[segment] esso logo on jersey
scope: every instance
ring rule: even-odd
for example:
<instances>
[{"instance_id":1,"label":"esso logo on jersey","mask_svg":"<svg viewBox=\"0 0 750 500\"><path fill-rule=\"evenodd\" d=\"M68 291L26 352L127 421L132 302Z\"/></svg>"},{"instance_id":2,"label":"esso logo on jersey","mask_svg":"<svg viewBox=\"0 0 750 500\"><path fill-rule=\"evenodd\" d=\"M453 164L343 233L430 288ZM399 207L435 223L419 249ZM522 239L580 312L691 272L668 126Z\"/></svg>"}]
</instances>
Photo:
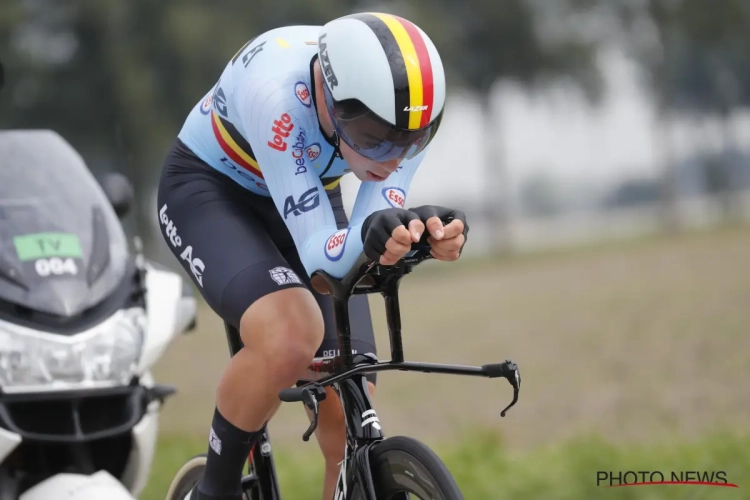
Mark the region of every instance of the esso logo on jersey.
<instances>
[{"instance_id":1,"label":"esso logo on jersey","mask_svg":"<svg viewBox=\"0 0 750 500\"><path fill-rule=\"evenodd\" d=\"M332 261L336 261L342 258L349 229L340 230L335 233L326 241L324 250L327 258Z\"/></svg>"},{"instance_id":2,"label":"esso logo on jersey","mask_svg":"<svg viewBox=\"0 0 750 500\"><path fill-rule=\"evenodd\" d=\"M311 94L308 87L305 83L300 81L295 84L295 94L300 102L306 107L310 107L312 103Z\"/></svg>"},{"instance_id":3,"label":"esso logo on jersey","mask_svg":"<svg viewBox=\"0 0 750 500\"><path fill-rule=\"evenodd\" d=\"M212 93L209 93L201 104L200 108L200 112L206 116L209 112L211 108L212 100Z\"/></svg>"},{"instance_id":4,"label":"esso logo on jersey","mask_svg":"<svg viewBox=\"0 0 750 500\"><path fill-rule=\"evenodd\" d=\"M314 143L306 146L306 152L307 156L310 161L314 161L320 156L321 152L321 147L319 143Z\"/></svg>"},{"instance_id":5,"label":"esso logo on jersey","mask_svg":"<svg viewBox=\"0 0 750 500\"><path fill-rule=\"evenodd\" d=\"M395 208L403 208L405 203L405 193L402 189L395 187L387 187L382 190L383 196L390 205Z\"/></svg>"}]
</instances>

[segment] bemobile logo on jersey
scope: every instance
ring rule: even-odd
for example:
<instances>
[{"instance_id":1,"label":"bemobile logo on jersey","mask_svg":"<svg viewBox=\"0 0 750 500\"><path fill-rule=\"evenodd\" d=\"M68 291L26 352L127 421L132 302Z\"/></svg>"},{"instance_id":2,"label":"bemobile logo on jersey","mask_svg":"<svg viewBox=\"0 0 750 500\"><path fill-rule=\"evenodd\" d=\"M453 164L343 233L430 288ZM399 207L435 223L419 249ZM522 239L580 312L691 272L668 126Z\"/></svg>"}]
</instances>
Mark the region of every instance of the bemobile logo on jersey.
<instances>
[{"instance_id":1,"label":"bemobile logo on jersey","mask_svg":"<svg viewBox=\"0 0 750 500\"><path fill-rule=\"evenodd\" d=\"M268 271L271 277L278 285L293 284L301 284L300 278L291 269L284 267L279 266Z\"/></svg>"},{"instance_id":2,"label":"bemobile logo on jersey","mask_svg":"<svg viewBox=\"0 0 750 500\"><path fill-rule=\"evenodd\" d=\"M319 143L313 143L308 145L306 149L306 153L310 161L314 161L320 156L321 152L321 147Z\"/></svg>"},{"instance_id":3,"label":"bemobile logo on jersey","mask_svg":"<svg viewBox=\"0 0 750 500\"><path fill-rule=\"evenodd\" d=\"M405 203L405 192L401 189L397 187L387 187L382 190L383 196L390 205L395 208L403 208Z\"/></svg>"},{"instance_id":4,"label":"bemobile logo on jersey","mask_svg":"<svg viewBox=\"0 0 750 500\"><path fill-rule=\"evenodd\" d=\"M305 106L309 108L312 104L311 94L307 86L304 82L300 81L295 84L295 94L300 102Z\"/></svg>"},{"instance_id":5,"label":"bemobile logo on jersey","mask_svg":"<svg viewBox=\"0 0 750 500\"><path fill-rule=\"evenodd\" d=\"M324 251L327 258L332 261L337 261L342 257L344 250L347 236L350 229L346 228L336 232L326 241Z\"/></svg>"},{"instance_id":6,"label":"bemobile logo on jersey","mask_svg":"<svg viewBox=\"0 0 750 500\"><path fill-rule=\"evenodd\" d=\"M296 140L292 148L292 155L295 159L295 162L297 166L296 170L295 175L303 174L307 172L307 168L305 165L305 161L303 152L305 148L306 134L305 130L301 127L298 136L297 134Z\"/></svg>"},{"instance_id":7,"label":"bemobile logo on jersey","mask_svg":"<svg viewBox=\"0 0 750 500\"><path fill-rule=\"evenodd\" d=\"M288 137L294 128L291 117L288 113L283 113L280 118L281 119L274 120L271 130L274 134L272 141L268 141L268 146L281 152L286 151L288 146L284 139Z\"/></svg>"}]
</instances>

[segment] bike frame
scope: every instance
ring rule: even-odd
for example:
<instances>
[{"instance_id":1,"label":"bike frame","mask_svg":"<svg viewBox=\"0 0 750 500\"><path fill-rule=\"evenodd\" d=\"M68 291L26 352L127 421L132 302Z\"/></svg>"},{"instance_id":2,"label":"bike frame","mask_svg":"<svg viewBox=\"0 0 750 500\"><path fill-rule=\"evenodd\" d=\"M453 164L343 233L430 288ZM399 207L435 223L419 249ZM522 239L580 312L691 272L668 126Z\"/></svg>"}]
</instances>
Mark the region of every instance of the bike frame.
<instances>
[{"instance_id":1,"label":"bike frame","mask_svg":"<svg viewBox=\"0 0 750 500\"><path fill-rule=\"evenodd\" d=\"M508 360L503 363L485 365L481 367L413 362L404 361L398 291L401 279L419 263L430 258L429 250L414 250L394 266L383 266L370 262L363 254L349 273L340 280L320 271L313 274L312 283L315 290L332 296L340 355L312 366L315 371L330 374L318 380L280 392L280 399L287 402L302 401L313 413L313 422L302 438L307 441L317 425L318 403L325 398L325 387L332 386L340 398L345 416L347 444L334 500L343 500L355 497L364 500L377 500L369 463L370 449L385 438L371 399L365 374L393 370L476 376L492 378L505 377L514 387L513 402L501 412L501 417L517 402L520 382L517 366ZM353 355L349 319L348 301L352 295L379 293L384 297L392 360L380 363L374 355ZM249 475L243 478L243 486L262 495L262 500L280 500L279 488L268 433L265 425L260 439L249 455ZM231 354L238 352L242 344L237 330L227 324L226 329Z\"/></svg>"}]
</instances>

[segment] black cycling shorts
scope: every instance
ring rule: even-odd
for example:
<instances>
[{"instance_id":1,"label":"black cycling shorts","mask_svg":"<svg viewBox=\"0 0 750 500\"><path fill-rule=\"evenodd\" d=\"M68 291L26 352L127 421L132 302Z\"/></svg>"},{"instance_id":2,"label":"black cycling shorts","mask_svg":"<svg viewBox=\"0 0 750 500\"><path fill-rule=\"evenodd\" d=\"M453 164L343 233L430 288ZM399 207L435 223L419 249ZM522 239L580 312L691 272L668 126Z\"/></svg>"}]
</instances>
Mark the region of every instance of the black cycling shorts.
<instances>
[{"instance_id":1,"label":"black cycling shorts","mask_svg":"<svg viewBox=\"0 0 750 500\"><path fill-rule=\"evenodd\" d=\"M325 336L315 358L327 358L339 354L331 296L318 294L311 286L309 278L302 264L293 240L272 199L257 195L245 189L201 160L177 138L163 165L158 191L157 206L160 229L166 243L198 288L208 304L224 321L238 329L241 317L250 305L265 295L291 287L306 287L313 293L321 309L325 323ZM368 302L366 295L354 295L349 305L353 349L358 353L377 353ZM343 206L340 186L327 193L339 228L347 227L348 222Z\"/></svg>"}]
</instances>

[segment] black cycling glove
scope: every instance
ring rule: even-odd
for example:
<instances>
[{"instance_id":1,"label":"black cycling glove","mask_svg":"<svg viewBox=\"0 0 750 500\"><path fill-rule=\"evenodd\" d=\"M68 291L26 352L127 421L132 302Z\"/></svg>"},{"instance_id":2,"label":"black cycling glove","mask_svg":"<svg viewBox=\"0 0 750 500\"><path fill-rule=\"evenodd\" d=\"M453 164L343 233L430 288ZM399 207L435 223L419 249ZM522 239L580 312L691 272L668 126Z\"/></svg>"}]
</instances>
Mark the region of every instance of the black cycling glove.
<instances>
[{"instance_id":1,"label":"black cycling glove","mask_svg":"<svg viewBox=\"0 0 750 500\"><path fill-rule=\"evenodd\" d=\"M401 225L405 226L408 229L410 221L419 219L419 215L413 212L399 208L390 208L374 212L367 217L363 223L361 230L361 235L366 256L371 259L377 262L384 253L386 249L386 243L390 239L394 229Z\"/></svg>"},{"instance_id":2,"label":"black cycling glove","mask_svg":"<svg viewBox=\"0 0 750 500\"><path fill-rule=\"evenodd\" d=\"M443 224L446 225L453 220L458 220L462 221L464 225L464 229L462 233L464 237L464 243L462 246L461 251L466 243L469 227L464 212L456 209L450 209L445 207L432 205L425 205L415 208L409 208L408 210L418 215L421 221L426 224L431 217L437 217L442 220ZM426 230L422 241L429 235L429 231Z\"/></svg>"}]
</instances>

